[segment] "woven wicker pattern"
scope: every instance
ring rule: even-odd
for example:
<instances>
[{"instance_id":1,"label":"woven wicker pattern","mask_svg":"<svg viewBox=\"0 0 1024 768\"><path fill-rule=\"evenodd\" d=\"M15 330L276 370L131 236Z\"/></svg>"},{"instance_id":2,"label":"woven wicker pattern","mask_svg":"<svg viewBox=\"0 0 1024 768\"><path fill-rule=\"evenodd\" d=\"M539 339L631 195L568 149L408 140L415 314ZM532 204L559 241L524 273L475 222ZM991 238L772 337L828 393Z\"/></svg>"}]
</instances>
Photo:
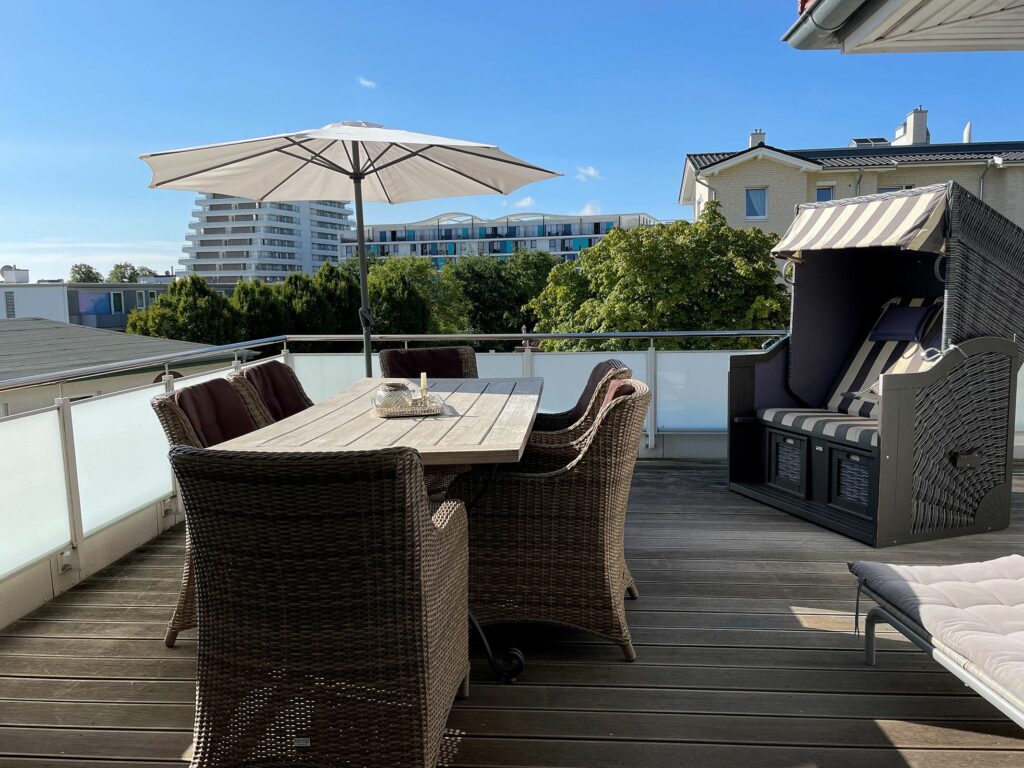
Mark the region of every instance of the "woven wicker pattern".
<instances>
[{"instance_id":1,"label":"woven wicker pattern","mask_svg":"<svg viewBox=\"0 0 1024 768\"><path fill-rule=\"evenodd\" d=\"M957 343L973 338L987 336L1024 339L1024 231L954 182L950 185L948 254L947 269L946 343Z\"/></svg>"},{"instance_id":2,"label":"woven wicker pattern","mask_svg":"<svg viewBox=\"0 0 1024 768\"><path fill-rule=\"evenodd\" d=\"M1006 481L1008 422L1012 360L1008 357L994 353L983 353L969 358L944 379L918 391L915 396L916 418L914 434L914 469L911 512L911 529L913 533L960 528L971 525L980 502L993 487ZM978 452L981 464L975 468L956 468L951 461L952 454Z\"/></svg>"},{"instance_id":3,"label":"woven wicker pattern","mask_svg":"<svg viewBox=\"0 0 1024 768\"><path fill-rule=\"evenodd\" d=\"M837 465L836 494L837 500L849 502L865 506L869 504L870 498L870 490L869 486L870 472L866 466L856 462L844 460L838 460Z\"/></svg>"},{"instance_id":4,"label":"woven wicker pattern","mask_svg":"<svg viewBox=\"0 0 1024 768\"><path fill-rule=\"evenodd\" d=\"M776 458L775 475L779 478L798 484L801 482L803 469L803 446L791 445L781 441L776 444Z\"/></svg>"},{"instance_id":5,"label":"woven wicker pattern","mask_svg":"<svg viewBox=\"0 0 1024 768\"><path fill-rule=\"evenodd\" d=\"M462 347L432 347L430 351L442 351L455 350L458 354L462 369L461 378L478 378L478 371L475 350L471 347L460 346ZM394 369L400 359L409 352L414 352L421 354L426 350L383 349L379 354L379 361L383 377L390 377L399 375ZM432 375L428 367L427 371L428 375Z\"/></svg>"},{"instance_id":6,"label":"woven wicker pattern","mask_svg":"<svg viewBox=\"0 0 1024 768\"><path fill-rule=\"evenodd\" d=\"M635 393L615 399L599 411L593 429L572 445L529 447L521 464L504 466L492 480L487 469L460 476L451 493L463 499L476 499L470 519L470 604L479 621L534 621L560 624L580 628L618 643L628 661L636 658L624 611L624 591L636 596L634 581L625 563L623 544L625 516L631 479L651 392L642 382L632 381Z\"/></svg>"},{"instance_id":7,"label":"woven wicker pattern","mask_svg":"<svg viewBox=\"0 0 1024 768\"><path fill-rule=\"evenodd\" d=\"M227 380L242 399L249 413L253 415L256 420L263 424L275 423L275 420L257 391L239 371L228 375Z\"/></svg>"},{"instance_id":8,"label":"woven wicker pattern","mask_svg":"<svg viewBox=\"0 0 1024 768\"><path fill-rule=\"evenodd\" d=\"M185 413L177 404L176 400L181 389L170 393L153 397L151 404L163 428L170 446L183 445L198 448L205 447ZM197 626L195 594L191 564L191 550L189 537L186 532L186 549L178 600L168 624L165 636L165 645L173 647L179 633ZM239 393L248 412L258 427L265 426L273 422L264 408L255 409L251 407L251 402ZM204 387L202 383L193 386ZM235 392L240 391L236 385Z\"/></svg>"},{"instance_id":9,"label":"woven wicker pattern","mask_svg":"<svg viewBox=\"0 0 1024 768\"><path fill-rule=\"evenodd\" d=\"M469 672L467 629L467 536L464 504L452 500L434 509L428 504L419 454L409 448L327 454L247 453L176 447L170 457L181 488L192 545L200 621L198 648L194 768L251 765L365 766L433 768L439 756L447 715Z\"/></svg>"},{"instance_id":10,"label":"woven wicker pattern","mask_svg":"<svg viewBox=\"0 0 1024 768\"><path fill-rule=\"evenodd\" d=\"M577 405L567 411L550 413L538 413L529 440L531 444L564 444L578 439L588 431L595 421L609 387L614 380L631 378L633 371L624 363L615 359L609 359L598 364L594 369Z\"/></svg>"}]
</instances>

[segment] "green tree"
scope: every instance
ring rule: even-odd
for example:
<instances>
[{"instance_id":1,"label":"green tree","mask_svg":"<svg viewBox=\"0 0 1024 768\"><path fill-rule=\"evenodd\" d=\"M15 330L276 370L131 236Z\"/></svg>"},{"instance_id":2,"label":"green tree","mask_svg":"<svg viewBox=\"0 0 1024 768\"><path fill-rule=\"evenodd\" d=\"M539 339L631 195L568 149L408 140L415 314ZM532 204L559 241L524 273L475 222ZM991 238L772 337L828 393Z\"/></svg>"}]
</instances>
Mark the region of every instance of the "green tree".
<instances>
[{"instance_id":1,"label":"green tree","mask_svg":"<svg viewBox=\"0 0 1024 768\"><path fill-rule=\"evenodd\" d=\"M246 340L251 340L285 334L287 315L281 294L263 281L240 281L235 287L229 303L237 310L240 326L240 336Z\"/></svg>"},{"instance_id":2,"label":"green tree","mask_svg":"<svg viewBox=\"0 0 1024 768\"><path fill-rule=\"evenodd\" d=\"M241 334L241 324L238 311L224 294L209 286L205 280L195 275L174 282L146 310L134 310L128 318L127 332L142 335L217 345L239 341Z\"/></svg>"},{"instance_id":3,"label":"green tree","mask_svg":"<svg viewBox=\"0 0 1024 768\"><path fill-rule=\"evenodd\" d=\"M134 283L138 281L139 271L134 265L128 262L122 262L114 265L107 276L107 282L116 283Z\"/></svg>"},{"instance_id":4,"label":"green tree","mask_svg":"<svg viewBox=\"0 0 1024 768\"><path fill-rule=\"evenodd\" d=\"M392 256L374 263L369 270L369 284L371 295L371 305L375 321L375 328L401 328L402 322L396 322L398 316L391 314L394 310L403 311L388 298L387 307L375 297L375 292L393 288L401 281L416 294L416 303L427 306L427 320L422 332L450 333L465 332L469 326L469 304L461 290L461 286L453 277L449 268L436 270L430 260L414 256ZM411 310L410 319L418 317L419 309ZM390 332L415 332L398 330ZM416 322L417 327L422 323Z\"/></svg>"},{"instance_id":5,"label":"green tree","mask_svg":"<svg viewBox=\"0 0 1024 768\"><path fill-rule=\"evenodd\" d=\"M296 334L305 334L326 333L325 328L330 328L334 312L324 293L314 284L313 278L304 273L293 273L288 275L285 281L274 286L281 299L285 314L286 332Z\"/></svg>"},{"instance_id":6,"label":"green tree","mask_svg":"<svg viewBox=\"0 0 1024 768\"><path fill-rule=\"evenodd\" d=\"M706 204L695 223L681 221L627 230L615 229L597 245L584 251L577 260L553 268L543 292L529 303L538 316L537 330L549 332L602 332L611 331L755 329L784 327L788 317L789 295L779 280L779 272L769 251L779 237L756 229L739 230L728 226L715 200ZM749 345L750 341L721 339L658 344L669 348L737 348ZM563 342L549 345L556 348L578 348L593 345ZM625 342L608 346L623 348L636 345Z\"/></svg>"},{"instance_id":7,"label":"green tree","mask_svg":"<svg viewBox=\"0 0 1024 768\"><path fill-rule=\"evenodd\" d=\"M78 263L71 266L69 277L70 282L79 283L99 283L103 281L103 276L99 271L90 265L85 263Z\"/></svg>"},{"instance_id":8,"label":"green tree","mask_svg":"<svg viewBox=\"0 0 1024 768\"><path fill-rule=\"evenodd\" d=\"M505 311L505 321L514 331L525 325L531 329L536 323L537 317L529 302L539 295L546 285L550 272L560 261L549 253L533 250L522 250L514 253L504 265L504 270L510 294L508 307Z\"/></svg>"},{"instance_id":9,"label":"green tree","mask_svg":"<svg viewBox=\"0 0 1024 768\"><path fill-rule=\"evenodd\" d=\"M320 296L324 310L320 330L314 332L341 334L352 334L362 332L359 317L360 297L357 271L336 267L329 263L325 263L312 279L312 288Z\"/></svg>"},{"instance_id":10,"label":"green tree","mask_svg":"<svg viewBox=\"0 0 1024 768\"><path fill-rule=\"evenodd\" d=\"M374 319L373 330L379 333L398 333L407 334L424 333L429 330L431 318L431 298L429 285L417 280L415 270L401 269L405 265L387 266L389 259L369 272L368 285L371 306ZM434 270L429 262L424 262L428 269ZM405 261L395 257L394 262Z\"/></svg>"},{"instance_id":11,"label":"green tree","mask_svg":"<svg viewBox=\"0 0 1024 768\"><path fill-rule=\"evenodd\" d=\"M450 276L459 286L469 305L468 317L470 329L477 333L505 333L519 331L519 326L510 325L509 315L519 308L506 280L504 264L494 257L485 255L461 256L444 268L450 270Z\"/></svg>"},{"instance_id":12,"label":"green tree","mask_svg":"<svg viewBox=\"0 0 1024 768\"><path fill-rule=\"evenodd\" d=\"M158 276L158 273L154 270L146 266L139 266L136 271L138 277L153 277Z\"/></svg>"}]
</instances>

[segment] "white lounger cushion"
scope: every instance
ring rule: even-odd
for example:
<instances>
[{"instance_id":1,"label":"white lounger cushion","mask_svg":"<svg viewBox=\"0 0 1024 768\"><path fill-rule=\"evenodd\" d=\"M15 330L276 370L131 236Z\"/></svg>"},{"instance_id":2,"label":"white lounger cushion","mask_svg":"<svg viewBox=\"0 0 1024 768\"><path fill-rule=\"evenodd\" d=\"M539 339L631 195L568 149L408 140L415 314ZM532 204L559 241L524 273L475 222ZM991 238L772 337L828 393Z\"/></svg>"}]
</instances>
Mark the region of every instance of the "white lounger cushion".
<instances>
[{"instance_id":1,"label":"white lounger cushion","mask_svg":"<svg viewBox=\"0 0 1024 768\"><path fill-rule=\"evenodd\" d=\"M933 645L949 655L971 673L1002 694L1018 708L1024 710L1024 557L1016 554L990 561L943 566L907 566L862 561L850 564L851 572L864 581L865 586L930 636Z\"/></svg>"}]
</instances>

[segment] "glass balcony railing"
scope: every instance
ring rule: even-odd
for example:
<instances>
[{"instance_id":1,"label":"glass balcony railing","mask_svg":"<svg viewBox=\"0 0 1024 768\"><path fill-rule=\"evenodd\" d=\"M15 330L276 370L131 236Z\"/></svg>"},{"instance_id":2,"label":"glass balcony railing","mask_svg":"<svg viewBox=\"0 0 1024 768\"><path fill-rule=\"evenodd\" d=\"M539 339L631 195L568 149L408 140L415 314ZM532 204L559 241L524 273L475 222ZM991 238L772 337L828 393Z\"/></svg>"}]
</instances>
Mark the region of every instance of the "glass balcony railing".
<instances>
[{"instance_id":1,"label":"glass balcony railing","mask_svg":"<svg viewBox=\"0 0 1024 768\"><path fill-rule=\"evenodd\" d=\"M80 400L60 398L55 403L0 418L0 465L4 471L0 516L0 627L8 624L58 592L103 567L182 519L175 497L164 434L148 402L155 394L227 374L241 364L237 358L234 365L190 376ZM611 356L621 359L652 389L653 399L646 424L642 455L662 457L725 457L727 374L732 351L674 351L657 349L655 338L645 350L605 352L479 352L477 358L481 377L539 376L545 379L541 410L563 410L574 404L594 363ZM363 376L361 353L286 352L276 357L291 365L313 401L321 401ZM284 336L188 353L0 383L0 402L7 390L50 387L63 381L147 369L234 352L289 341ZM1018 450L1024 447L1024 390L1017 397ZM312 340L358 342L356 336L296 337L307 346ZM465 337L424 336L413 339L455 341ZM737 332L733 335L776 336L782 332ZM378 336L377 341L403 341L403 336ZM474 338L517 340L522 337L506 335Z\"/></svg>"}]
</instances>

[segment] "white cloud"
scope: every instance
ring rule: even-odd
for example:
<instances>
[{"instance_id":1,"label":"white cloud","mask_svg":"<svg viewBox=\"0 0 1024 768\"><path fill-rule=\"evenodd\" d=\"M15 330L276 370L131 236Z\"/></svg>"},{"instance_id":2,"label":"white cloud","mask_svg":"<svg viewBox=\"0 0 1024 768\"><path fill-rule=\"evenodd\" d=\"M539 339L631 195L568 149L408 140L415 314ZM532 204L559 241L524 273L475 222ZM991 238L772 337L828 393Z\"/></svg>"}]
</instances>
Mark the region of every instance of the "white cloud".
<instances>
[{"instance_id":1,"label":"white cloud","mask_svg":"<svg viewBox=\"0 0 1024 768\"><path fill-rule=\"evenodd\" d=\"M536 201L533 197L528 195L514 202L514 206L517 208L528 208L534 206Z\"/></svg>"},{"instance_id":2,"label":"white cloud","mask_svg":"<svg viewBox=\"0 0 1024 768\"><path fill-rule=\"evenodd\" d=\"M373 89L378 86L377 82L362 76L359 76L357 79L358 84L364 88Z\"/></svg>"},{"instance_id":3,"label":"white cloud","mask_svg":"<svg viewBox=\"0 0 1024 768\"><path fill-rule=\"evenodd\" d=\"M67 278L71 264L86 262L105 274L115 263L127 261L139 266L147 266L160 273L177 268L183 241L123 241L119 242L97 241L77 242L69 239L48 238L35 241L0 241L0 263L13 264L30 269L30 280Z\"/></svg>"},{"instance_id":4,"label":"white cloud","mask_svg":"<svg viewBox=\"0 0 1024 768\"><path fill-rule=\"evenodd\" d=\"M585 166L577 166L575 178L581 182L586 182L594 180L601 180L602 177L598 169L592 165Z\"/></svg>"},{"instance_id":5,"label":"white cloud","mask_svg":"<svg viewBox=\"0 0 1024 768\"><path fill-rule=\"evenodd\" d=\"M602 213L602 209L600 203L594 199L586 203L578 213L577 215L585 216L596 215Z\"/></svg>"}]
</instances>

